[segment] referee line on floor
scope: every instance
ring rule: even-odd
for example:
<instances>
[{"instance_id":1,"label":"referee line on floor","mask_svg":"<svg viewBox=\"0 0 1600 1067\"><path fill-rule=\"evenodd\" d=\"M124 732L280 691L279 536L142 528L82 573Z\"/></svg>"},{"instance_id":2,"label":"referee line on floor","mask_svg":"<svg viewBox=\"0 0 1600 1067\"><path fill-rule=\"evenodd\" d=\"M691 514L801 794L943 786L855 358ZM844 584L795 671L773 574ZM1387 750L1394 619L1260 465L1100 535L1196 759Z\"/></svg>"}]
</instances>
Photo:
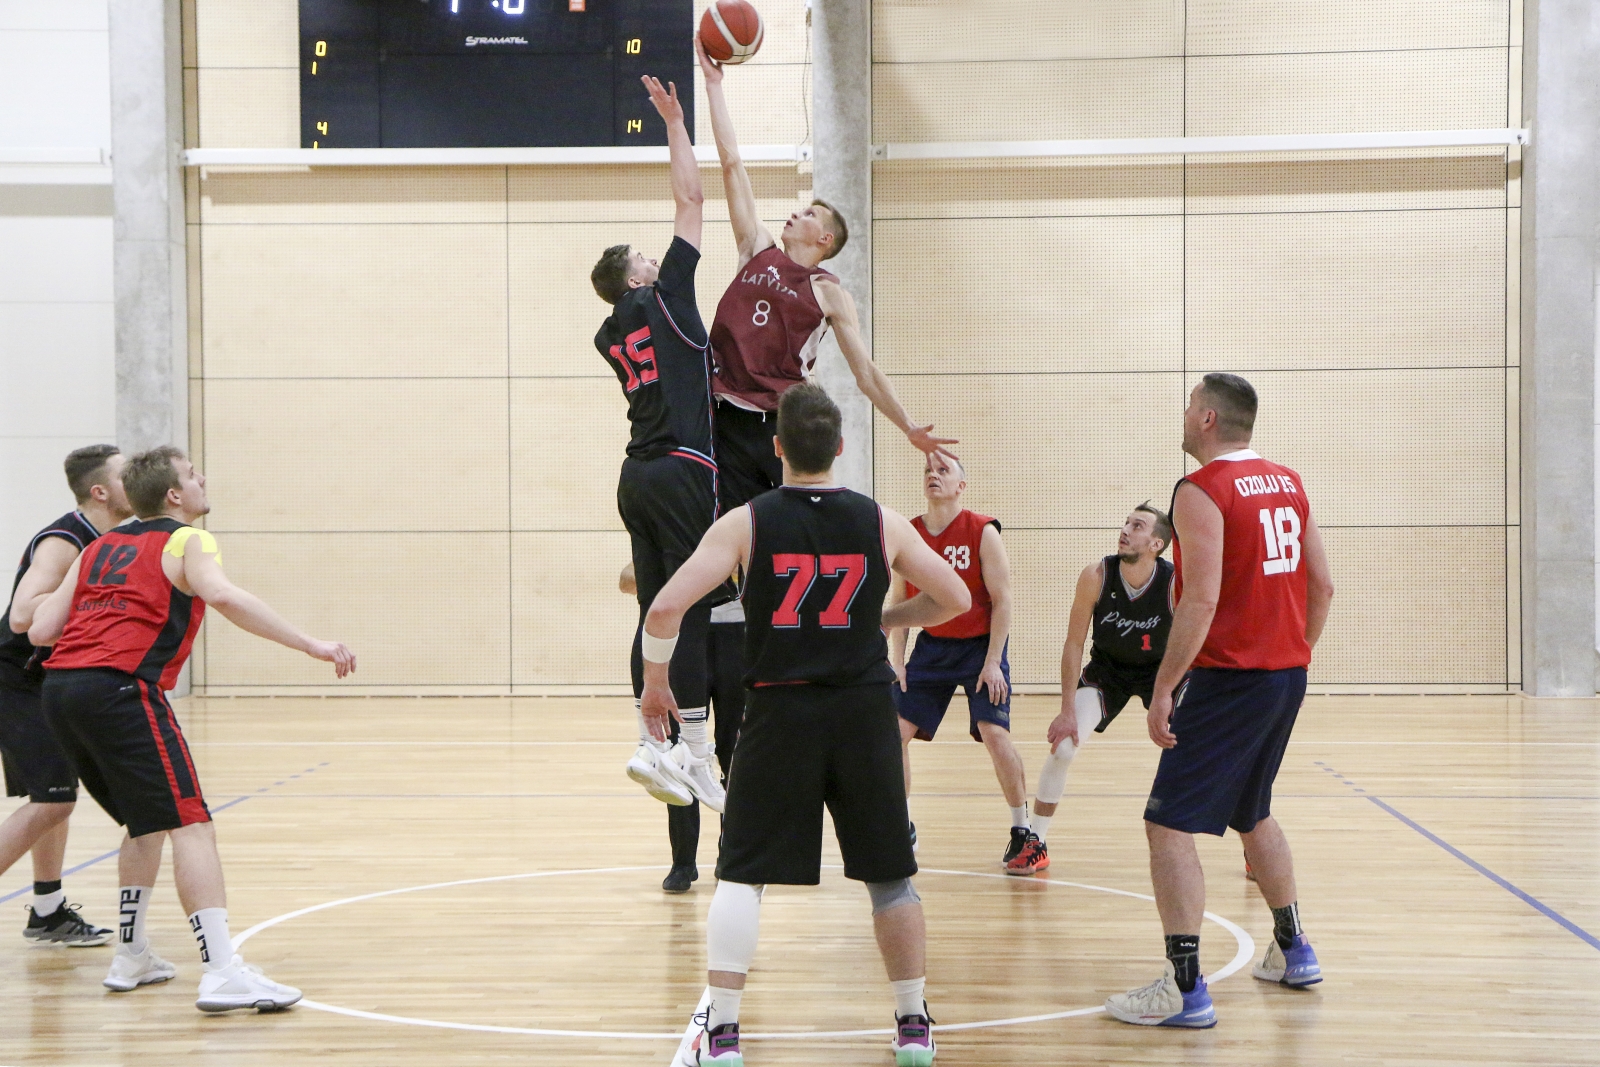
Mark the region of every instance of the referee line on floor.
<instances>
[{"instance_id":1,"label":"referee line on floor","mask_svg":"<svg viewBox=\"0 0 1600 1067\"><path fill-rule=\"evenodd\" d=\"M1378 797L1367 793L1334 769L1321 762L1314 764L1332 775L1391 816L1501 888L1522 901L1595 949L1600 950L1600 939L1537 898L1466 854L1442 838Z\"/></svg>"},{"instance_id":2,"label":"referee line on floor","mask_svg":"<svg viewBox=\"0 0 1600 1067\"><path fill-rule=\"evenodd\" d=\"M329 765L326 761L307 769L299 774L290 775L270 786L258 788L255 793L239 796L225 803L209 809L212 816L269 791L274 788L286 785L289 781L301 778ZM107 860L117 857L120 852L120 846L62 871L63 879ZM0 904L32 892L32 883L0 897Z\"/></svg>"}]
</instances>

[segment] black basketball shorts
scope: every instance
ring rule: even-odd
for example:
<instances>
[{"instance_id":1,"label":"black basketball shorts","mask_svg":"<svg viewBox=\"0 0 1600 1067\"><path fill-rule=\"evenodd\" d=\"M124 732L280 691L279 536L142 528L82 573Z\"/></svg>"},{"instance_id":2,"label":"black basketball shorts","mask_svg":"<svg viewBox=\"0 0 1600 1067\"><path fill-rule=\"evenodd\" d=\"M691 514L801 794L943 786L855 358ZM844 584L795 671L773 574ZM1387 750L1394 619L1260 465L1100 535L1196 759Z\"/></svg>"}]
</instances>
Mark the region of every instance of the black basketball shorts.
<instances>
[{"instance_id":1,"label":"black basketball shorts","mask_svg":"<svg viewBox=\"0 0 1600 1067\"><path fill-rule=\"evenodd\" d=\"M1138 697L1147 709L1151 702L1159 665L1143 668L1125 668L1092 657L1081 673L1078 687L1095 689L1100 694L1101 708L1101 719L1093 729L1102 734L1133 697Z\"/></svg>"},{"instance_id":2,"label":"black basketball shorts","mask_svg":"<svg viewBox=\"0 0 1600 1067\"><path fill-rule=\"evenodd\" d=\"M831 814L848 879L881 883L911 877L917 870L911 847L897 719L887 683L837 688L804 684L750 688L730 774L717 878L740 883L814 885L819 883L824 807Z\"/></svg>"},{"instance_id":3,"label":"black basketball shorts","mask_svg":"<svg viewBox=\"0 0 1600 1067\"><path fill-rule=\"evenodd\" d=\"M43 690L44 712L89 794L134 838L211 820L187 745L169 703L159 686L111 669L48 670Z\"/></svg>"},{"instance_id":4,"label":"black basketball shorts","mask_svg":"<svg viewBox=\"0 0 1600 1067\"><path fill-rule=\"evenodd\" d=\"M27 796L35 803L70 803L77 799L77 777L71 764L44 716L39 688L24 681L13 687L0 678L0 755L3 759L7 797Z\"/></svg>"},{"instance_id":5,"label":"black basketball shorts","mask_svg":"<svg viewBox=\"0 0 1600 1067\"><path fill-rule=\"evenodd\" d=\"M1271 814L1271 790L1306 691L1306 669L1238 670L1194 668L1177 692L1171 728L1178 741L1174 748L1163 750L1145 813L1145 820L1179 831L1223 836L1227 827L1246 834Z\"/></svg>"},{"instance_id":6,"label":"black basketball shorts","mask_svg":"<svg viewBox=\"0 0 1600 1067\"><path fill-rule=\"evenodd\" d=\"M717 401L714 414L714 435L719 468L722 511L727 512L782 484L782 462L776 455L772 444L776 436L776 412L754 412L725 401Z\"/></svg>"},{"instance_id":7,"label":"black basketball shorts","mask_svg":"<svg viewBox=\"0 0 1600 1067\"><path fill-rule=\"evenodd\" d=\"M642 693L643 679L639 633L646 615L656 595L697 548L700 541L717 517L717 471L696 458L672 454L649 460L626 458L620 472L617 495L619 513L629 534L640 612L631 657L635 697ZM719 596L715 593L689 610L682 622L678 644L670 665L670 683L680 707L705 707L708 701L707 638L711 603Z\"/></svg>"}]
</instances>

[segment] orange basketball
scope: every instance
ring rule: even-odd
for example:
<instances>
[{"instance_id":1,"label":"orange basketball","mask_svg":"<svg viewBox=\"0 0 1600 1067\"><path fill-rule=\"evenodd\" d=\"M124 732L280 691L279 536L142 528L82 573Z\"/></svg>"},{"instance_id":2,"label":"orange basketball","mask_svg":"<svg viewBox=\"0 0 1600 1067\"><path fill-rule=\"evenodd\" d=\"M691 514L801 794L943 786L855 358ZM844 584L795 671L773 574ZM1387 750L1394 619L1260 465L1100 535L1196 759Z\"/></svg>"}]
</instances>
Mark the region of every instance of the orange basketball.
<instances>
[{"instance_id":1,"label":"orange basketball","mask_svg":"<svg viewBox=\"0 0 1600 1067\"><path fill-rule=\"evenodd\" d=\"M713 0L700 21L699 36L709 57L719 63L738 64L754 56L761 46L764 30L760 13L746 0Z\"/></svg>"}]
</instances>

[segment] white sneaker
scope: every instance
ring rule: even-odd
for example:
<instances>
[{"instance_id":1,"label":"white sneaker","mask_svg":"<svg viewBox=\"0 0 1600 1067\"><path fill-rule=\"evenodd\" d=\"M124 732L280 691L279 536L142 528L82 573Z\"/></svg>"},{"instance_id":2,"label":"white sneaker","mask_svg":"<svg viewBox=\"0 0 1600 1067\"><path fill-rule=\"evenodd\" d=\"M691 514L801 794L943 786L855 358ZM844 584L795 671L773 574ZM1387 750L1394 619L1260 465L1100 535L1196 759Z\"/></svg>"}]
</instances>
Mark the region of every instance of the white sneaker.
<instances>
[{"instance_id":1,"label":"white sneaker","mask_svg":"<svg viewBox=\"0 0 1600 1067\"><path fill-rule=\"evenodd\" d=\"M148 944L142 953L135 953L121 946L116 951L107 974L102 983L106 988L120 992L130 991L141 985L167 981L176 976L177 970L172 964L156 955Z\"/></svg>"},{"instance_id":2,"label":"white sneaker","mask_svg":"<svg viewBox=\"0 0 1600 1067\"><path fill-rule=\"evenodd\" d=\"M672 806L686 806L692 803L693 796L689 787L684 780L686 776L665 751L657 749L651 744L642 742L626 766L626 772L629 778L643 786L652 797Z\"/></svg>"},{"instance_id":3,"label":"white sneaker","mask_svg":"<svg viewBox=\"0 0 1600 1067\"><path fill-rule=\"evenodd\" d=\"M715 752L714 744L708 744L705 758L695 756L686 743L680 741L671 751L670 758L683 770L688 787L695 797L709 809L719 814L724 812L726 793L719 780L718 770L712 770L712 758Z\"/></svg>"},{"instance_id":4,"label":"white sneaker","mask_svg":"<svg viewBox=\"0 0 1600 1067\"><path fill-rule=\"evenodd\" d=\"M1150 984L1127 992L1108 997L1104 1004L1107 1013L1122 1022L1140 1025L1192 1028L1208 1028L1216 1025L1217 1018L1204 976L1198 977L1196 987L1189 993L1181 992L1176 981L1173 964L1167 959L1163 976Z\"/></svg>"},{"instance_id":5,"label":"white sneaker","mask_svg":"<svg viewBox=\"0 0 1600 1067\"><path fill-rule=\"evenodd\" d=\"M235 955L227 967L205 971L201 976L196 1007L203 1012L220 1012L244 1008L255 1008L261 1011L276 1011L285 1009L302 999L301 990L274 981L266 977L258 967L244 963L240 956Z\"/></svg>"}]
</instances>

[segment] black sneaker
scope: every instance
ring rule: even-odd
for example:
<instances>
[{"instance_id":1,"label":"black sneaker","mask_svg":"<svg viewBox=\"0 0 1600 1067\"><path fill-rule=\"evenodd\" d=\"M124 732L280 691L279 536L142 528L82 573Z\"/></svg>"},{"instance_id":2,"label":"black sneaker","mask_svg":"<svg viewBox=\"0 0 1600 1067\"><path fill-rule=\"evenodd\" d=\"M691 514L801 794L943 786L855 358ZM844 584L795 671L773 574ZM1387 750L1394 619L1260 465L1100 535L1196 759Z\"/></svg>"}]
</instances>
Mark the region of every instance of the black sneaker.
<instances>
[{"instance_id":1,"label":"black sneaker","mask_svg":"<svg viewBox=\"0 0 1600 1067\"><path fill-rule=\"evenodd\" d=\"M690 865L674 865L669 872L662 884L663 891L670 894L679 894L687 892L694 881L698 879L698 871L696 866Z\"/></svg>"},{"instance_id":2,"label":"black sneaker","mask_svg":"<svg viewBox=\"0 0 1600 1067\"><path fill-rule=\"evenodd\" d=\"M1028 842L1031 832L1029 828L1013 826L1009 843L1002 859L1002 864L1008 864L1017 857Z\"/></svg>"},{"instance_id":3,"label":"black sneaker","mask_svg":"<svg viewBox=\"0 0 1600 1067\"><path fill-rule=\"evenodd\" d=\"M57 944L69 947L87 947L103 945L112 939L114 930L96 927L82 920L79 914L79 905L69 905L63 902L51 916L39 917L30 905L26 909L29 915L28 922L23 932L25 939L41 944Z\"/></svg>"}]
</instances>

